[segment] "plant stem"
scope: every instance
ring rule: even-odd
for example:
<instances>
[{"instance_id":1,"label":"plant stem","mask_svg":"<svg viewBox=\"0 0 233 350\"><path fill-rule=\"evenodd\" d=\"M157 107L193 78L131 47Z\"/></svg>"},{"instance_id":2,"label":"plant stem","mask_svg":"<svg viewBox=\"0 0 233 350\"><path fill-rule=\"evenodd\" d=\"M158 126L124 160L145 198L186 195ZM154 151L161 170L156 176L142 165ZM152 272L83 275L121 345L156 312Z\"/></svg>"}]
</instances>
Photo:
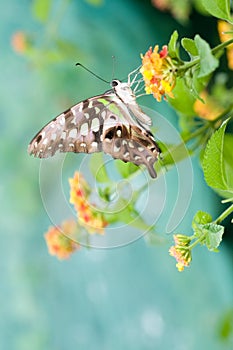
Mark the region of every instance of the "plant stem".
<instances>
[{"instance_id":1,"label":"plant stem","mask_svg":"<svg viewBox=\"0 0 233 350\"><path fill-rule=\"evenodd\" d=\"M205 235L204 233L202 236L197 239L191 244L189 246L189 250L191 250L197 245L201 242Z\"/></svg>"},{"instance_id":2,"label":"plant stem","mask_svg":"<svg viewBox=\"0 0 233 350\"><path fill-rule=\"evenodd\" d=\"M183 138L183 143L186 143L200 135L204 133L202 132L204 132L209 128L209 124L205 124L205 125L201 127L196 130L191 134Z\"/></svg>"},{"instance_id":3,"label":"plant stem","mask_svg":"<svg viewBox=\"0 0 233 350\"><path fill-rule=\"evenodd\" d=\"M214 48L211 50L214 55L217 51L224 49L229 45L233 43L233 38L229 40L222 43L218 45Z\"/></svg>"},{"instance_id":4,"label":"plant stem","mask_svg":"<svg viewBox=\"0 0 233 350\"><path fill-rule=\"evenodd\" d=\"M53 19L48 22L45 35L46 35L45 42L45 46L48 46L50 43L50 41L56 39L58 34L58 29L60 24L64 17L64 14L70 2L70 0L61 0L59 6L55 15Z\"/></svg>"},{"instance_id":5,"label":"plant stem","mask_svg":"<svg viewBox=\"0 0 233 350\"><path fill-rule=\"evenodd\" d=\"M225 210L213 223L218 224L219 224L228 216L233 212L233 204Z\"/></svg>"},{"instance_id":6,"label":"plant stem","mask_svg":"<svg viewBox=\"0 0 233 350\"><path fill-rule=\"evenodd\" d=\"M233 197L225 199L224 199L220 202L223 203L225 203L223 204L228 203L233 201Z\"/></svg>"}]
</instances>

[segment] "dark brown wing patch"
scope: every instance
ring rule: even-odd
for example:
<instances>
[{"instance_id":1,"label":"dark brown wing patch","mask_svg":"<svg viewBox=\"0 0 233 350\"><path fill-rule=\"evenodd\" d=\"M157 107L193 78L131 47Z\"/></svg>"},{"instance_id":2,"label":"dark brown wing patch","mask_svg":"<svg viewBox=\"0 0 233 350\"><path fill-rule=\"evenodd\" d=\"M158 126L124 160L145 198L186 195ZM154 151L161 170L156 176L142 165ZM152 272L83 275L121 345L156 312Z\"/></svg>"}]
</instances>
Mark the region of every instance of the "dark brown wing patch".
<instances>
[{"instance_id":1,"label":"dark brown wing patch","mask_svg":"<svg viewBox=\"0 0 233 350\"><path fill-rule=\"evenodd\" d=\"M110 154L114 158L123 160L125 162L131 162L137 165L145 165L147 168L152 178L156 178L157 175L154 168L154 164L158 159L159 153L159 148L154 140L153 136L148 135L144 129L138 127L132 126L118 125L110 128L103 136L103 152Z\"/></svg>"}]
</instances>

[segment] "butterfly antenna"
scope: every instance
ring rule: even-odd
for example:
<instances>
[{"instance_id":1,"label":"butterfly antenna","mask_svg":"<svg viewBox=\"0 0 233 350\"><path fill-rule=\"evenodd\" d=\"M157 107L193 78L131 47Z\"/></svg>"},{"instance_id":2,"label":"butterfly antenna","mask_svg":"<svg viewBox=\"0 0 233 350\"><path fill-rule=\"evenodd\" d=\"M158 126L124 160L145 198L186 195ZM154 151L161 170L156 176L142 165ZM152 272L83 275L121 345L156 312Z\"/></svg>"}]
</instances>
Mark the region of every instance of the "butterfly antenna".
<instances>
[{"instance_id":1,"label":"butterfly antenna","mask_svg":"<svg viewBox=\"0 0 233 350\"><path fill-rule=\"evenodd\" d=\"M78 62L77 64L76 62L76 66L80 66L84 69L90 73L94 76L102 81L107 83L110 84L110 82L104 79L92 71L90 70L82 64Z\"/></svg>"},{"instance_id":2,"label":"butterfly antenna","mask_svg":"<svg viewBox=\"0 0 233 350\"><path fill-rule=\"evenodd\" d=\"M114 55L112 57L112 80L114 80L115 74L115 67L116 59Z\"/></svg>"}]
</instances>

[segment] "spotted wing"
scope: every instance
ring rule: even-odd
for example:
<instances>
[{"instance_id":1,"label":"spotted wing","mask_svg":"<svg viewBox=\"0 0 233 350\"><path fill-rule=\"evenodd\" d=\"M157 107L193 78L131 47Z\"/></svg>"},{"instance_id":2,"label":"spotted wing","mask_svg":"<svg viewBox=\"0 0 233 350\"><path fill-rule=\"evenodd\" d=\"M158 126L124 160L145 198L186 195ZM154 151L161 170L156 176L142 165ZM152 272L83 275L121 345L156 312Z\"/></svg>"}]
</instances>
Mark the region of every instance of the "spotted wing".
<instances>
[{"instance_id":1,"label":"spotted wing","mask_svg":"<svg viewBox=\"0 0 233 350\"><path fill-rule=\"evenodd\" d=\"M137 165L146 165L151 176L156 178L156 174L153 166L158 157L160 151L150 131L141 125L132 117L128 108L114 94L106 93L105 95L97 96L86 100L75 105L55 118L44 127L33 139L29 145L28 152L36 157L43 158L52 156L57 152L66 152L89 153L103 151L115 158L120 159L126 162L131 162Z\"/></svg>"},{"instance_id":2,"label":"spotted wing","mask_svg":"<svg viewBox=\"0 0 233 350\"><path fill-rule=\"evenodd\" d=\"M145 165L147 168L152 178L156 178L156 173L154 168L154 164L158 159L160 152L160 150L151 132L139 124L137 123L128 123L126 118L123 124L117 114L113 114L108 112L108 116L105 123L103 130L103 138L102 147L104 152L111 155L114 158L123 160L125 162L131 162L137 165Z\"/></svg>"},{"instance_id":3,"label":"spotted wing","mask_svg":"<svg viewBox=\"0 0 233 350\"><path fill-rule=\"evenodd\" d=\"M108 105L112 103L112 99L110 94L98 96L86 100L75 105L55 118L39 131L37 135L32 140L29 145L28 150L29 154L36 156L34 157L44 158L53 156L57 152L66 152L89 153L102 151L102 143L101 137L103 129L105 111Z\"/></svg>"}]
</instances>

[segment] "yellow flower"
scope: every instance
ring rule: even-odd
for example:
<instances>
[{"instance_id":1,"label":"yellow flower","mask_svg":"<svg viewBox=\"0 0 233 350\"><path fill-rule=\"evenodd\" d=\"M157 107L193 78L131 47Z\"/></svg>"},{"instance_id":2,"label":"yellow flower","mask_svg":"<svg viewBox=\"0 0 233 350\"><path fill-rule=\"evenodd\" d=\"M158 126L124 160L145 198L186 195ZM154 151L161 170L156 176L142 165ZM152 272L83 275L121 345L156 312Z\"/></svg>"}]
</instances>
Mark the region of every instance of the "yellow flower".
<instances>
[{"instance_id":1,"label":"yellow flower","mask_svg":"<svg viewBox=\"0 0 233 350\"><path fill-rule=\"evenodd\" d=\"M207 120L215 120L224 110L225 109L221 106L219 104L214 97L212 97L205 91L203 91L200 95L200 97L204 100L204 104L201 100L197 99L195 102L193 107L196 114L200 117Z\"/></svg>"},{"instance_id":2,"label":"yellow flower","mask_svg":"<svg viewBox=\"0 0 233 350\"><path fill-rule=\"evenodd\" d=\"M104 229L108 224L108 222L104 220L104 219L101 213L92 209L84 216L79 217L79 224L86 228L87 231L91 234L97 233L99 234L103 234L105 233Z\"/></svg>"},{"instance_id":3,"label":"yellow flower","mask_svg":"<svg viewBox=\"0 0 233 350\"><path fill-rule=\"evenodd\" d=\"M73 220L67 220L69 221L64 221L61 226L61 227L56 226L54 227L50 227L46 234L45 233L45 238L48 248L50 254L53 255L57 256L57 258L62 259L66 259L70 257L70 255L80 248L80 244L76 243L67 237L66 235L69 235L73 233L77 230L77 223Z\"/></svg>"},{"instance_id":4,"label":"yellow flower","mask_svg":"<svg viewBox=\"0 0 233 350\"><path fill-rule=\"evenodd\" d=\"M98 210L95 205L90 203L90 199L91 189L89 185L86 181L81 173L75 171L74 178L69 179L70 187L70 203L74 204L74 206L77 212L78 217L78 221L81 226L85 227L87 231L91 234L96 233L100 234L104 234L104 228L109 224L104 218L103 213Z\"/></svg>"},{"instance_id":5,"label":"yellow flower","mask_svg":"<svg viewBox=\"0 0 233 350\"><path fill-rule=\"evenodd\" d=\"M176 82L176 68L172 61L171 57L169 57L168 52L167 46L163 46L162 51L158 52L159 48L157 44L152 51L152 47L151 46L145 55L141 55L142 61L142 66L140 70L144 80L145 84L145 90L147 94L152 94L160 102L163 96L166 98L166 95L173 97L172 91L175 86Z\"/></svg>"},{"instance_id":6,"label":"yellow flower","mask_svg":"<svg viewBox=\"0 0 233 350\"><path fill-rule=\"evenodd\" d=\"M189 267L192 259L191 252L189 248L189 243L190 245L191 239L187 236L178 234L173 236L175 244L175 246L172 246L169 250L170 255L175 258L177 262L176 266L179 272L184 271L184 267Z\"/></svg>"},{"instance_id":7,"label":"yellow flower","mask_svg":"<svg viewBox=\"0 0 233 350\"><path fill-rule=\"evenodd\" d=\"M232 39L232 33L226 33L228 32L232 32L233 30L233 25L232 25L226 21L220 20L218 22L218 30L221 43L229 40ZM227 46L227 51L228 67L233 70L233 44L229 44L231 45Z\"/></svg>"}]
</instances>

